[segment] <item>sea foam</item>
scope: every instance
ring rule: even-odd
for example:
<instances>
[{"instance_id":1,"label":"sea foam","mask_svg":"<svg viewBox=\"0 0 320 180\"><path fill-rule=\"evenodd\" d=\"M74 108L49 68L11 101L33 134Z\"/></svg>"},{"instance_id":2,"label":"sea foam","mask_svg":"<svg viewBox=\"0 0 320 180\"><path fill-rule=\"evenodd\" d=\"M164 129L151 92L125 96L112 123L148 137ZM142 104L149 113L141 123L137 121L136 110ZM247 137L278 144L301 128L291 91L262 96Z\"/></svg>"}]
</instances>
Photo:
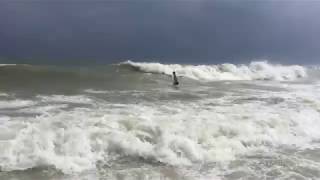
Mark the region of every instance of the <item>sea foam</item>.
<instances>
[{"instance_id":1,"label":"sea foam","mask_svg":"<svg viewBox=\"0 0 320 180\"><path fill-rule=\"evenodd\" d=\"M197 80L213 81L220 80L268 80L289 81L299 79L307 76L307 71L305 67L297 65L292 65L288 66L277 64L271 64L266 61L262 61L252 62L248 65L236 65L232 64L208 65L191 65L169 64L154 63L140 62L127 61L119 64L121 65L128 66L142 72L151 73L171 75L174 70L178 75L186 77Z\"/></svg>"},{"instance_id":2,"label":"sea foam","mask_svg":"<svg viewBox=\"0 0 320 180\"><path fill-rule=\"evenodd\" d=\"M102 102L84 101L92 104L94 108L76 108L66 111L48 111L36 117L25 117L25 126L16 131L13 139L0 141L0 165L3 171L20 170L44 166L52 166L67 174L86 170L95 169L98 162L102 162L107 165L122 157L138 159L147 163L159 163L174 166L192 166L198 164L206 164L224 162L229 162L243 155L248 155L257 151L267 152L274 147L283 146L292 146L302 148L309 148L312 142L318 139L320 135L317 129L320 125L319 116L319 102L313 88L305 87L276 93L258 92L237 97L231 94L217 99L204 99L187 103L177 101L154 104L147 103L131 104L111 104ZM3 122L11 121L16 122L14 117L10 118L4 118ZM9 125L5 131L12 134L14 130ZM273 102L268 100L281 98L285 100ZM32 123L28 123L28 118L33 118ZM40 100L52 98L43 96ZM71 99L75 96L66 97L62 99ZM211 106L214 102L217 105ZM34 112L39 112L36 108Z\"/></svg>"}]
</instances>

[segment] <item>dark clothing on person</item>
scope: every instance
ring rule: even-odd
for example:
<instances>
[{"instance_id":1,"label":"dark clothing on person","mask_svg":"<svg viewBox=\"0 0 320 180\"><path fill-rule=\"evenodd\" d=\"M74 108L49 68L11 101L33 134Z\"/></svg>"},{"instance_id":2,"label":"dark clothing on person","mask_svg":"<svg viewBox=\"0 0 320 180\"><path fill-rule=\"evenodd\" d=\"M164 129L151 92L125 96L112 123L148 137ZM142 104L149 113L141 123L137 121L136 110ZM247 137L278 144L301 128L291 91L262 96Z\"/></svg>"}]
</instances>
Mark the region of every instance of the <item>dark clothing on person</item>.
<instances>
[{"instance_id":1,"label":"dark clothing on person","mask_svg":"<svg viewBox=\"0 0 320 180\"><path fill-rule=\"evenodd\" d=\"M173 72L173 85L179 85L179 82L175 72Z\"/></svg>"}]
</instances>

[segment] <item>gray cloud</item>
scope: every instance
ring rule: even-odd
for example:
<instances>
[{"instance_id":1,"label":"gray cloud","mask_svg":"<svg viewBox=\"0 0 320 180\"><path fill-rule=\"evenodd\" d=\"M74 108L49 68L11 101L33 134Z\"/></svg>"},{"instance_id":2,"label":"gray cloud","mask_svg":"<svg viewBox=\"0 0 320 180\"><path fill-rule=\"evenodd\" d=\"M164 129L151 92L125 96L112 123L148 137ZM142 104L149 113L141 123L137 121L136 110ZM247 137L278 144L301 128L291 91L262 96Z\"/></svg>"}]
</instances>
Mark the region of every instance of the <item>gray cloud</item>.
<instances>
[{"instance_id":1,"label":"gray cloud","mask_svg":"<svg viewBox=\"0 0 320 180\"><path fill-rule=\"evenodd\" d=\"M319 49L320 45L318 32L320 32L320 22L318 18L320 14L320 1L267 1L251 0L235 1L231 0L221 1L166 0L162 1L150 0L141 0L131 1L127 0L107 1L69 0L63 1L41 0L43 1L1 0L0 5L0 56L5 57L26 59L33 58L53 59L52 63L66 61L73 63L81 59L95 59L100 62L109 62L120 59L161 59L165 61L213 63L227 61L243 61L255 58L268 58L290 62L311 62L316 60L320 55Z\"/></svg>"}]
</instances>

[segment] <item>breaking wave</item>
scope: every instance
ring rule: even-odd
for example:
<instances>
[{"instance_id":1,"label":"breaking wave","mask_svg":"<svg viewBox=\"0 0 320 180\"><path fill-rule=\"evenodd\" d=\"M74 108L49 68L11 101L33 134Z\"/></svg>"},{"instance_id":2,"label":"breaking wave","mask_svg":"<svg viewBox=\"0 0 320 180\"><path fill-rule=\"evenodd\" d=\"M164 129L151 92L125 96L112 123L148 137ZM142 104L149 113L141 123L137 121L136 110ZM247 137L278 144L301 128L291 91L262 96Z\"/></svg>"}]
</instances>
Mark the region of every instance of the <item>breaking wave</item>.
<instances>
[{"instance_id":1,"label":"breaking wave","mask_svg":"<svg viewBox=\"0 0 320 180\"><path fill-rule=\"evenodd\" d=\"M101 102L88 101L89 97L85 96L38 96L35 101L30 101L29 104L43 103L32 107L19 106L23 112L36 113L43 112L35 118L31 117L20 117L21 119L14 117L0 116L0 166L3 171L23 170L35 167L52 166L67 174L86 170L95 169L98 162L109 164L122 157L139 158L146 162L154 162L172 166L190 166L198 164L207 164L217 162L228 162L234 160L239 156L251 154L259 150L267 151L275 147L282 146L294 146L303 149L311 147L311 142L319 139L320 133L316 127L320 126L318 96L309 93L314 90L308 88L299 90L269 94L265 92L255 95L251 94L243 97L227 96L220 99L205 99L197 102L183 103L175 102L164 104L112 104ZM68 111L63 110L72 103L79 103L79 98L83 104L92 104L92 108L78 107ZM264 106L264 98L268 102L276 98L284 99L282 102L277 102ZM258 101L253 100L246 103L235 103L239 100L251 97ZM16 100L15 104L26 104L24 100ZM314 106L309 106L303 102L312 102ZM219 106L209 106L214 102L220 104ZM298 95L300 99L294 99Z\"/></svg>"},{"instance_id":2,"label":"breaking wave","mask_svg":"<svg viewBox=\"0 0 320 180\"><path fill-rule=\"evenodd\" d=\"M112 80L116 77L122 78L120 75L115 76L115 74L119 73L119 66L122 67L127 68L131 71L121 71L124 79L118 81L125 82L127 77L132 77L132 70L139 72L147 73L171 75L173 71L177 72L178 76L186 77L194 80L207 81L232 80L264 80L287 81L292 81L315 75L318 77L319 72L318 68L312 67L306 67L298 65L288 65L272 64L265 61L258 61L252 62L247 65L242 64L238 65L228 63L215 65L193 65L171 64L126 61L114 66L115 65L99 67L79 67L67 68L51 66L28 65L24 64L14 65L16 64L0 64L0 74L6 82L23 82L31 80L34 81L45 81L45 82L59 79L59 82L78 82L76 81L87 82ZM129 76L124 76L129 74Z\"/></svg>"},{"instance_id":3,"label":"breaking wave","mask_svg":"<svg viewBox=\"0 0 320 180\"><path fill-rule=\"evenodd\" d=\"M239 65L231 64L227 63L218 65L191 65L169 64L138 62L127 61L119 64L122 66L127 66L137 71L149 73L162 74L171 75L174 70L180 76L186 77L197 80L213 81L222 80L268 80L287 81L291 81L306 77L307 77L307 68L297 65L288 65L288 66L277 64L271 64L266 61L260 61L252 62L248 65Z\"/></svg>"}]
</instances>

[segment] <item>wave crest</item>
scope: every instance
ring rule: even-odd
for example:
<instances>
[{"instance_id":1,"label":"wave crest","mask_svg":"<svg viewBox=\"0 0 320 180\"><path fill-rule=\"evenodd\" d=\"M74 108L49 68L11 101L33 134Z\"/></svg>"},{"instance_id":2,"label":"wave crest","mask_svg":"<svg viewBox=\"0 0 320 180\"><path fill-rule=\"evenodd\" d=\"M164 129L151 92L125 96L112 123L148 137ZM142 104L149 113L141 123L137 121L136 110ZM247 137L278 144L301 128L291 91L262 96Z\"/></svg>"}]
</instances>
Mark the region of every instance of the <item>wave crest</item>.
<instances>
[{"instance_id":1,"label":"wave crest","mask_svg":"<svg viewBox=\"0 0 320 180\"><path fill-rule=\"evenodd\" d=\"M154 63L140 62L127 61L119 64L123 66L128 66L132 68L137 71L148 73L162 74L171 75L174 70L180 76L187 77L196 80L214 81L221 80L269 80L286 81L290 81L305 77L307 77L307 71L305 67L297 65L288 65L288 66L277 64L271 64L266 61L258 61L252 62L248 65L237 65L228 63L217 65L191 65L169 64Z\"/></svg>"}]
</instances>

